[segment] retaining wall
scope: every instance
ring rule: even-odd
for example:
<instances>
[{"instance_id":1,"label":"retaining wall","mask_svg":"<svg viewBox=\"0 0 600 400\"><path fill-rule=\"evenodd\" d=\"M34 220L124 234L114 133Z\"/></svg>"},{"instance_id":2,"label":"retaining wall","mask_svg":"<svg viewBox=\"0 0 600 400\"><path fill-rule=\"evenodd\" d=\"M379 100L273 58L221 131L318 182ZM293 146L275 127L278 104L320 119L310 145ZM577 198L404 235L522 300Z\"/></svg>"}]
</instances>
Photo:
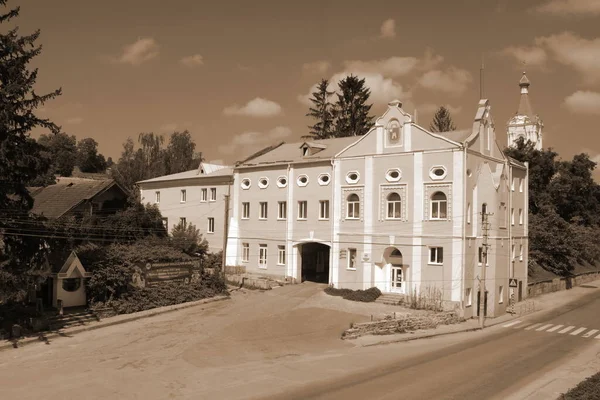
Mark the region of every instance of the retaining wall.
<instances>
[{"instance_id":1,"label":"retaining wall","mask_svg":"<svg viewBox=\"0 0 600 400\"><path fill-rule=\"evenodd\" d=\"M528 284L528 297L534 297L542 294L565 290L593 281L600 279L600 271L594 271L583 273L570 277L562 277Z\"/></svg>"}]
</instances>

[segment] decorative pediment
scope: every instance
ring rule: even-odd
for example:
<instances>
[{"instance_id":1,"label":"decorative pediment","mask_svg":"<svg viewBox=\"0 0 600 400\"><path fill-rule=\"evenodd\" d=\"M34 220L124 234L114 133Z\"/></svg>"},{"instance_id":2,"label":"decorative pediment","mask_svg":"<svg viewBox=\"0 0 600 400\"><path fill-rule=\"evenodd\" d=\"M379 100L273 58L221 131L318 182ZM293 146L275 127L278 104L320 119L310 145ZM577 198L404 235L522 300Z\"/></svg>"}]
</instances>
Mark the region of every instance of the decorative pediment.
<instances>
[{"instance_id":1,"label":"decorative pediment","mask_svg":"<svg viewBox=\"0 0 600 400\"><path fill-rule=\"evenodd\" d=\"M73 250L57 274L59 278L78 278L76 277L86 278L91 277L91 273L86 271L76 253Z\"/></svg>"}]
</instances>

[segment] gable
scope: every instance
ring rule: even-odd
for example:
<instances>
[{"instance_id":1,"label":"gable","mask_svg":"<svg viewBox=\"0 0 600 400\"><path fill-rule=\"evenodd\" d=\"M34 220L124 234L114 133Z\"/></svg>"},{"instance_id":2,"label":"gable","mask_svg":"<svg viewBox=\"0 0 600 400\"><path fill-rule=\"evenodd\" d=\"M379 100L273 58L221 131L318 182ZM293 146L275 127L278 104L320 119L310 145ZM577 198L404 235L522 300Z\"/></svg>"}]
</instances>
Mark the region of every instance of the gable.
<instances>
[{"instance_id":1,"label":"gable","mask_svg":"<svg viewBox=\"0 0 600 400\"><path fill-rule=\"evenodd\" d=\"M75 252L71 252L71 253L63 265L58 273L58 277L63 278L87 277L91 276L91 273L88 273L83 266L80 260L77 256Z\"/></svg>"},{"instance_id":2,"label":"gable","mask_svg":"<svg viewBox=\"0 0 600 400\"><path fill-rule=\"evenodd\" d=\"M481 99L478 105L472 128L471 135L466 139L466 143L469 149L470 150L496 159L505 160L506 158L497 140L494 120L492 115L490 102L486 99Z\"/></svg>"}]
</instances>

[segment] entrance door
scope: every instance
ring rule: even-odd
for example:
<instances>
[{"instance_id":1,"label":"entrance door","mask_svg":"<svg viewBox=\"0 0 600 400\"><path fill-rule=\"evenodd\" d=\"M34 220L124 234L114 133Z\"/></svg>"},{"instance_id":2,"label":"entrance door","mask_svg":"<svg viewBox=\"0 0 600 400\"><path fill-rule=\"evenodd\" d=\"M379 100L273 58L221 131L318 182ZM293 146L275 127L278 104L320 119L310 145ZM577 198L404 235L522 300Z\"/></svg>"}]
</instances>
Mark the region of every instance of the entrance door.
<instances>
[{"instance_id":1,"label":"entrance door","mask_svg":"<svg viewBox=\"0 0 600 400\"><path fill-rule=\"evenodd\" d=\"M391 268L391 291L393 292L402 293L404 292L403 281L403 275L402 266L398 265L392 265Z\"/></svg>"},{"instance_id":2,"label":"entrance door","mask_svg":"<svg viewBox=\"0 0 600 400\"><path fill-rule=\"evenodd\" d=\"M518 301L520 302L522 301L523 293L523 288L522 281L519 281L518 284Z\"/></svg>"},{"instance_id":3,"label":"entrance door","mask_svg":"<svg viewBox=\"0 0 600 400\"><path fill-rule=\"evenodd\" d=\"M484 317L487 317L487 307L488 293L489 292L485 291L484 300ZM481 306L480 301L480 293L478 290L477 295L477 316L481 315L480 314L480 310Z\"/></svg>"}]
</instances>

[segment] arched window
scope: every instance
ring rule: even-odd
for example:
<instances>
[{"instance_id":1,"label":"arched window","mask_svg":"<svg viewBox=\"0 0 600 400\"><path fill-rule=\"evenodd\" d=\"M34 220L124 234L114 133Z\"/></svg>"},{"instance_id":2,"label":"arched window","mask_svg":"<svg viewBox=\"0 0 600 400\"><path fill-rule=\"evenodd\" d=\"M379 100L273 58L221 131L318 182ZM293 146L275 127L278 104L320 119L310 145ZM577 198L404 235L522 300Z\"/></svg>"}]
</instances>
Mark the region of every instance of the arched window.
<instances>
[{"instance_id":1,"label":"arched window","mask_svg":"<svg viewBox=\"0 0 600 400\"><path fill-rule=\"evenodd\" d=\"M401 219L401 198L399 194L395 192L393 192L387 195L387 219Z\"/></svg>"},{"instance_id":2,"label":"arched window","mask_svg":"<svg viewBox=\"0 0 600 400\"><path fill-rule=\"evenodd\" d=\"M435 192L431 198L431 219L447 219L447 199L446 195L442 192Z\"/></svg>"},{"instance_id":3,"label":"arched window","mask_svg":"<svg viewBox=\"0 0 600 400\"><path fill-rule=\"evenodd\" d=\"M360 215L360 199L358 195L353 193L354 194L350 194L347 198L347 219L358 219Z\"/></svg>"}]
</instances>

